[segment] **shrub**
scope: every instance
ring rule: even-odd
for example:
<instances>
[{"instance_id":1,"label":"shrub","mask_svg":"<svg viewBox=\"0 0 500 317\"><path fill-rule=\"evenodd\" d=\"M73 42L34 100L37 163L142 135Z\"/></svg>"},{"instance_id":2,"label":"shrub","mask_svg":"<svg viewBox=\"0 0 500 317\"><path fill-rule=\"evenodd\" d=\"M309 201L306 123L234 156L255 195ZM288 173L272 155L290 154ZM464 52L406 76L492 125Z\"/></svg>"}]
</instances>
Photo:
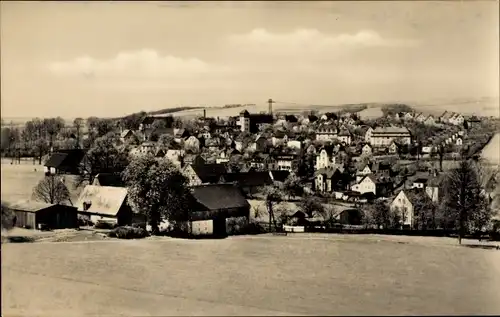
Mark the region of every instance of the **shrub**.
<instances>
[{"instance_id":1,"label":"shrub","mask_svg":"<svg viewBox=\"0 0 500 317\"><path fill-rule=\"evenodd\" d=\"M3 203L1 205L1 213L2 219L1 228L4 229L8 230L12 228L14 224L14 219L15 217L14 212Z\"/></svg>"},{"instance_id":2,"label":"shrub","mask_svg":"<svg viewBox=\"0 0 500 317\"><path fill-rule=\"evenodd\" d=\"M121 226L123 227L118 227L109 232L108 236L111 237L121 239L137 239L144 238L149 236L149 233L145 230L146 229L129 226Z\"/></svg>"},{"instance_id":3,"label":"shrub","mask_svg":"<svg viewBox=\"0 0 500 317\"><path fill-rule=\"evenodd\" d=\"M94 226L95 229L112 229L116 228L116 225L112 223L105 221L101 221L99 220Z\"/></svg>"},{"instance_id":4,"label":"shrub","mask_svg":"<svg viewBox=\"0 0 500 317\"><path fill-rule=\"evenodd\" d=\"M83 217L79 215L78 216L78 226L94 226L94 223L87 218L88 217Z\"/></svg>"}]
</instances>

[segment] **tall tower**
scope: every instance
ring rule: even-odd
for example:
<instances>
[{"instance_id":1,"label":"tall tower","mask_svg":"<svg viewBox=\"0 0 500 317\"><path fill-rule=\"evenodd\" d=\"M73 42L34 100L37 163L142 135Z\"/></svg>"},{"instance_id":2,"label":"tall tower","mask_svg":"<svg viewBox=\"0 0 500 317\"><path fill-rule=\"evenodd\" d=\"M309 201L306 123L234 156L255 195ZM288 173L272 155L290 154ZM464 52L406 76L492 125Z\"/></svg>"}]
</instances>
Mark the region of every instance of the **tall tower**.
<instances>
[{"instance_id":1,"label":"tall tower","mask_svg":"<svg viewBox=\"0 0 500 317\"><path fill-rule=\"evenodd\" d=\"M274 103L276 102L271 99L268 100L269 108L269 113L271 116L273 112L272 105Z\"/></svg>"}]
</instances>

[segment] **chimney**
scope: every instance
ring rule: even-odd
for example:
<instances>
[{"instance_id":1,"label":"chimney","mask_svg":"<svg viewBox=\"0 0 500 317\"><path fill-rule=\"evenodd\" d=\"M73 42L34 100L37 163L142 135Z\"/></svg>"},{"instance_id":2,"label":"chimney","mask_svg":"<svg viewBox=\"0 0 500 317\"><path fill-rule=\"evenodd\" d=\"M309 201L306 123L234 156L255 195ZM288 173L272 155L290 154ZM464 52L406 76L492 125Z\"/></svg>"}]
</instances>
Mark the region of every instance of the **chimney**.
<instances>
[{"instance_id":1,"label":"chimney","mask_svg":"<svg viewBox=\"0 0 500 317\"><path fill-rule=\"evenodd\" d=\"M206 119L206 109L203 109L203 118Z\"/></svg>"}]
</instances>

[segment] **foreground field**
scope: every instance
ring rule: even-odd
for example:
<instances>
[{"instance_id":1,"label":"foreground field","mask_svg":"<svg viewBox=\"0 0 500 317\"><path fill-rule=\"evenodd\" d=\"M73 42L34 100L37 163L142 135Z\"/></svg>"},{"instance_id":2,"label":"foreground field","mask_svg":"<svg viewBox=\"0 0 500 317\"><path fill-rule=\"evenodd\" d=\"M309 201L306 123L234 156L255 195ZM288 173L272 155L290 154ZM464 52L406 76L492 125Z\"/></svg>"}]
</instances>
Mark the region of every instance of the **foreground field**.
<instances>
[{"instance_id":1,"label":"foreground field","mask_svg":"<svg viewBox=\"0 0 500 317\"><path fill-rule=\"evenodd\" d=\"M500 314L498 295L500 288L500 251L482 250L455 246L453 241L434 238L416 238L364 236L304 235L283 237L270 236L238 237L222 240L187 241L174 239L77 243L6 244L2 246L2 303L3 315L33 316L122 315L286 315L433 314Z\"/></svg>"}]
</instances>

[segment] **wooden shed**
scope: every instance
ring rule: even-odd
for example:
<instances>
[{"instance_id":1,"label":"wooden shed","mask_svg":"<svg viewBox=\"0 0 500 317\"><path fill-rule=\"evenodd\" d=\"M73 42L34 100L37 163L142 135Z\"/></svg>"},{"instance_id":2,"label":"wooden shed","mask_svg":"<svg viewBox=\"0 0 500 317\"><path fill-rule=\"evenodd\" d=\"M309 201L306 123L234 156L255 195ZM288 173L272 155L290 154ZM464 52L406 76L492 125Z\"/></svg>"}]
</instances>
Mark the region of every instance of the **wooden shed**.
<instances>
[{"instance_id":1,"label":"wooden shed","mask_svg":"<svg viewBox=\"0 0 500 317\"><path fill-rule=\"evenodd\" d=\"M32 229L39 229L41 225L46 228L53 229L75 228L78 227L77 214L77 208L72 206L45 203L34 201L22 201L10 206L11 210L15 213L14 222L14 226Z\"/></svg>"}]
</instances>

